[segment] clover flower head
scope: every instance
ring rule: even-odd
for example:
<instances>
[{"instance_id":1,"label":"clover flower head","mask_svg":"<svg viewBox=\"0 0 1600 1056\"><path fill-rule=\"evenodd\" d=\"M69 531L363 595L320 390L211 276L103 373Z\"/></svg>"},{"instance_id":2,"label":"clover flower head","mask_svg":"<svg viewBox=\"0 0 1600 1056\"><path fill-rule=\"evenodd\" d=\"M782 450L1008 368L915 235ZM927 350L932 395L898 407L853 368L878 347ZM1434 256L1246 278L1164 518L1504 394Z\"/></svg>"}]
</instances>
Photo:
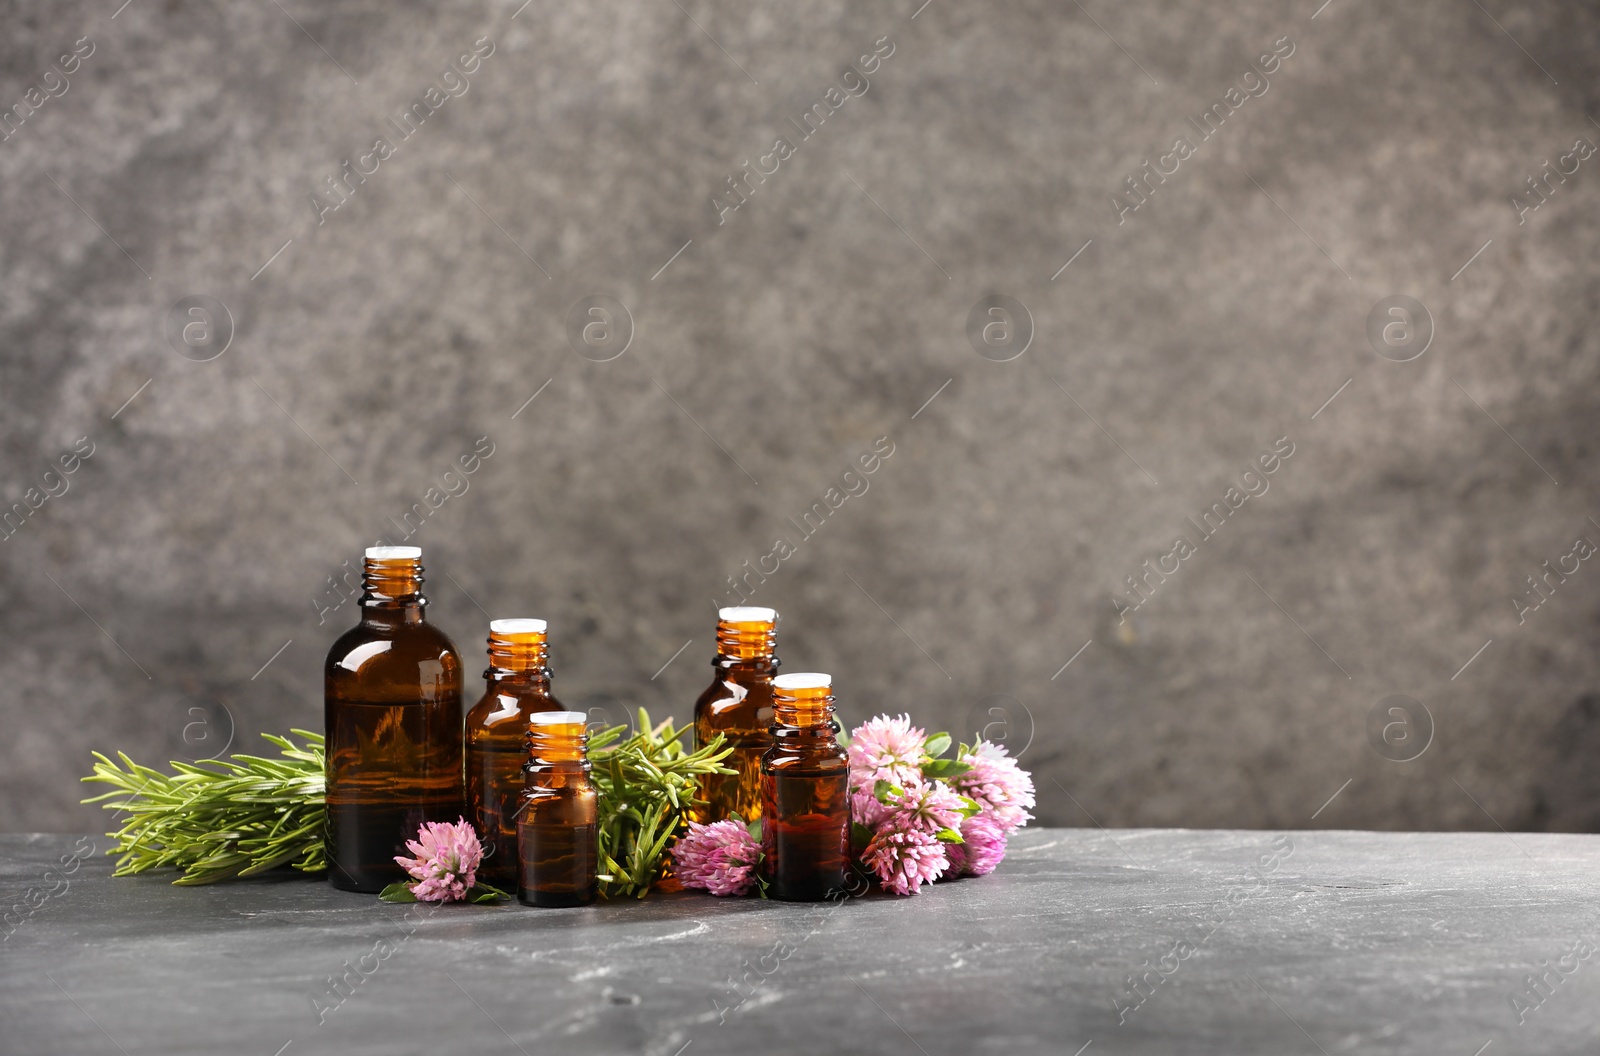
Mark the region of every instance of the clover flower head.
<instances>
[{"instance_id":1,"label":"clover flower head","mask_svg":"<svg viewBox=\"0 0 1600 1056\"><path fill-rule=\"evenodd\" d=\"M748 894L755 882L755 868L760 856L759 847L744 824L736 820L728 819L708 824L689 822L689 831L679 838L671 852L678 879L686 887L704 889L717 896Z\"/></svg>"},{"instance_id":2,"label":"clover flower head","mask_svg":"<svg viewBox=\"0 0 1600 1056\"><path fill-rule=\"evenodd\" d=\"M919 829L897 827L891 824L875 834L862 856L862 860L878 877L885 890L898 895L914 895L923 884L931 883L944 873L948 865L945 848L934 836Z\"/></svg>"},{"instance_id":3,"label":"clover flower head","mask_svg":"<svg viewBox=\"0 0 1600 1056\"><path fill-rule=\"evenodd\" d=\"M927 736L922 728L912 726L908 714L897 717L879 716L859 725L852 733L848 750L848 759L854 783L870 787L878 778L899 782L920 776L920 765L925 752Z\"/></svg>"},{"instance_id":4,"label":"clover flower head","mask_svg":"<svg viewBox=\"0 0 1600 1056\"><path fill-rule=\"evenodd\" d=\"M394 860L406 870L416 883L411 886L412 893L421 901L444 902L465 900L467 892L476 884L476 871L482 859L482 846L473 826L459 817L457 823L427 822L420 827L417 840L408 840L405 845L415 857L396 856Z\"/></svg>"},{"instance_id":5,"label":"clover flower head","mask_svg":"<svg viewBox=\"0 0 1600 1056\"><path fill-rule=\"evenodd\" d=\"M919 778L899 786L899 792L889 791L887 796L899 827L917 829L933 834L942 829L956 829L962 821L963 797L941 780L926 781Z\"/></svg>"},{"instance_id":6,"label":"clover flower head","mask_svg":"<svg viewBox=\"0 0 1600 1056\"><path fill-rule=\"evenodd\" d=\"M1011 758L1004 747L987 741L979 741L975 747L959 758L972 769L950 780L957 792L976 801L980 807L980 813L998 824L1004 834L1009 835L1033 817L1025 809L1035 805L1034 785L1031 776Z\"/></svg>"},{"instance_id":7,"label":"clover flower head","mask_svg":"<svg viewBox=\"0 0 1600 1056\"><path fill-rule=\"evenodd\" d=\"M946 846L946 851L951 865L947 876L967 875L972 876L988 875L1003 860L1006 847L1006 835L999 823L982 813L963 820L960 830L965 842Z\"/></svg>"}]
</instances>

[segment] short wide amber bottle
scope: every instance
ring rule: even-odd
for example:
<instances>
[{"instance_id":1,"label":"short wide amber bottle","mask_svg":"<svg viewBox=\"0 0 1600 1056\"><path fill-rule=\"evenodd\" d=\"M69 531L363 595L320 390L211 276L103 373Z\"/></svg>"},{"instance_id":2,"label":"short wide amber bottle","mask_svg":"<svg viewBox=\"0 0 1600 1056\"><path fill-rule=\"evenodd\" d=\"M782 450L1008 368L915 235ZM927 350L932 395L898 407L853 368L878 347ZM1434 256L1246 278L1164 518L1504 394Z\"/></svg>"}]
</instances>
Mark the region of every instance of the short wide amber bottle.
<instances>
[{"instance_id":1,"label":"short wide amber bottle","mask_svg":"<svg viewBox=\"0 0 1600 1056\"><path fill-rule=\"evenodd\" d=\"M528 760L524 768L525 783L517 821L519 866L518 897L524 904L543 907L587 906L598 897L597 871L598 795L589 778L591 767L587 757L586 714L579 712L542 712L531 715L528 727Z\"/></svg>"},{"instance_id":2,"label":"short wide amber bottle","mask_svg":"<svg viewBox=\"0 0 1600 1056\"><path fill-rule=\"evenodd\" d=\"M840 728L835 718L830 675L817 673L780 675L773 680L774 723L771 729L774 742L762 758L760 772L762 804L762 876L768 882L768 897L793 901L818 901L844 891L849 854L850 820L847 755L836 739Z\"/></svg>"},{"instance_id":3,"label":"short wide amber bottle","mask_svg":"<svg viewBox=\"0 0 1600 1056\"><path fill-rule=\"evenodd\" d=\"M504 619L491 621L488 642L489 668L483 673L487 684L483 697L467 713L465 735L467 816L478 832L485 853L477 875L491 885L508 890L517 883L518 871L516 812L523 792L529 718L535 713L567 710L550 692L550 671L547 665L547 629L545 621L536 619Z\"/></svg>"},{"instance_id":4,"label":"short wide amber bottle","mask_svg":"<svg viewBox=\"0 0 1600 1056\"><path fill-rule=\"evenodd\" d=\"M772 703L772 680L780 663L774 651L778 613L769 607L727 607L720 609L717 636L718 653L711 662L717 673L711 685L699 696L694 713L695 747L702 748L720 733L733 751L723 764L737 772L731 775L709 774L701 778L701 797L708 803L694 810L694 820L708 823L723 820L736 813L746 823L759 820L762 808L759 788L760 760L771 743Z\"/></svg>"},{"instance_id":5,"label":"short wide amber bottle","mask_svg":"<svg viewBox=\"0 0 1600 1056\"><path fill-rule=\"evenodd\" d=\"M331 884L346 890L374 892L407 875L395 860L425 821L456 821L463 808L461 662L448 636L425 621L420 550L414 547L376 547L366 550L360 624L339 636L325 662L326 808L325 844Z\"/></svg>"}]
</instances>

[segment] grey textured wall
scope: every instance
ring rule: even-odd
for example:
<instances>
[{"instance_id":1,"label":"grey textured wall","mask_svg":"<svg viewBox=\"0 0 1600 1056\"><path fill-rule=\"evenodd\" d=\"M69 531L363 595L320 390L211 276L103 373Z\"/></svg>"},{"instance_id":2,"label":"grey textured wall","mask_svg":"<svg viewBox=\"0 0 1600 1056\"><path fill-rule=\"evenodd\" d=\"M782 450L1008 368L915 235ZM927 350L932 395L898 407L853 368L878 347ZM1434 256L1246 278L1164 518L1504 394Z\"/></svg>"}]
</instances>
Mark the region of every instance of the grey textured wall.
<instances>
[{"instance_id":1,"label":"grey textured wall","mask_svg":"<svg viewBox=\"0 0 1600 1056\"><path fill-rule=\"evenodd\" d=\"M123 748L145 761L257 747L257 733L320 723L320 660L353 612L328 581L420 502L434 615L480 670L487 614L548 617L559 693L571 703L686 715L708 675L714 600L785 537L793 546L752 600L780 608L785 667L833 671L847 720L904 709L931 727L991 728L1037 771L1042 820L1078 825L1588 828L1600 823L1599 571L1576 540L1600 541L1596 459L1600 166L1596 74L1600 13L1577 4L1485 2L873 3L190 3L7 4L0 22L0 100L15 124L0 146L0 482L7 503L39 504L0 544L3 828L96 829L103 819L77 802L90 748ZM1114 601L1147 559L1172 571L1120 619ZM586 297L620 301L630 317L581 341ZM834 488L840 506L809 539L789 522ZM1534 610L1526 578L1565 560L1570 575ZM893 451L869 477L843 475L882 436ZM1211 538L1188 522L1216 503L1239 506ZM470 475L446 475L480 438L492 454ZM1293 452L1270 476L1244 473L1275 445ZM796 122L816 102L832 114L806 138ZM1420 300L1427 315L1385 315L1396 294ZM1195 122L1219 101L1227 119L1203 137ZM420 101L427 119L404 136L398 115Z\"/></svg>"}]
</instances>

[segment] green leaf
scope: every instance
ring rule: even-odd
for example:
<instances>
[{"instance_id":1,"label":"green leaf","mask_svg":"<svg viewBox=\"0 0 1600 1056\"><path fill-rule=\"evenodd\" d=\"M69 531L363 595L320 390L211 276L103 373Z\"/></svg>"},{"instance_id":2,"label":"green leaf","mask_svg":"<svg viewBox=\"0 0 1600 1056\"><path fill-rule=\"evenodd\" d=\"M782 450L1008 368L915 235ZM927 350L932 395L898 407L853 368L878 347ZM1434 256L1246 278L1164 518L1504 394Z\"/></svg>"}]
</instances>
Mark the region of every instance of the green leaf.
<instances>
[{"instance_id":1,"label":"green leaf","mask_svg":"<svg viewBox=\"0 0 1600 1056\"><path fill-rule=\"evenodd\" d=\"M960 844L964 843L964 839L959 831L949 828L942 828L935 833L935 837L939 842L951 844Z\"/></svg>"},{"instance_id":2,"label":"green leaf","mask_svg":"<svg viewBox=\"0 0 1600 1056\"><path fill-rule=\"evenodd\" d=\"M414 903L419 901L406 882L396 882L385 887L378 896L382 901L392 903Z\"/></svg>"},{"instance_id":3,"label":"green leaf","mask_svg":"<svg viewBox=\"0 0 1600 1056\"><path fill-rule=\"evenodd\" d=\"M974 800L968 797L962 796L963 806L960 811L963 817L972 817L981 811L981 805Z\"/></svg>"},{"instance_id":4,"label":"green leaf","mask_svg":"<svg viewBox=\"0 0 1600 1056\"><path fill-rule=\"evenodd\" d=\"M886 806L894 806L893 802L887 797L892 792L896 797L905 795L903 789L884 779L878 779L874 786L874 797L882 804Z\"/></svg>"},{"instance_id":5,"label":"green leaf","mask_svg":"<svg viewBox=\"0 0 1600 1056\"><path fill-rule=\"evenodd\" d=\"M873 834L871 829L859 822L852 822L851 829L851 839L852 847L858 849L865 848L872 838Z\"/></svg>"},{"instance_id":6,"label":"green leaf","mask_svg":"<svg viewBox=\"0 0 1600 1056\"><path fill-rule=\"evenodd\" d=\"M469 900L475 903L489 902L501 899L509 899L513 896L509 893L491 885L480 882L471 887L467 893Z\"/></svg>"},{"instance_id":7,"label":"green leaf","mask_svg":"<svg viewBox=\"0 0 1600 1056\"><path fill-rule=\"evenodd\" d=\"M926 742L925 753L928 757L936 759L943 755L949 748L952 742L952 738L948 733L940 732L929 737Z\"/></svg>"},{"instance_id":8,"label":"green leaf","mask_svg":"<svg viewBox=\"0 0 1600 1056\"><path fill-rule=\"evenodd\" d=\"M922 773L925 778L946 779L962 775L970 771L972 767L955 759L932 759L922 764Z\"/></svg>"}]
</instances>

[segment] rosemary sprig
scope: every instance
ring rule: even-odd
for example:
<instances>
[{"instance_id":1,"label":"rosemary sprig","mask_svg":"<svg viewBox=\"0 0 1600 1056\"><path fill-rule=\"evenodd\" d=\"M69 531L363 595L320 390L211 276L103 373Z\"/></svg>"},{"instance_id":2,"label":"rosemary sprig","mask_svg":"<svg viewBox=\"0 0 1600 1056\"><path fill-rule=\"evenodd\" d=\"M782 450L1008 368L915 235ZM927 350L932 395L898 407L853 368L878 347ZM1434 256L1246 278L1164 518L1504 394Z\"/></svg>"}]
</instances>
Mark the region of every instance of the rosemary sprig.
<instances>
[{"instance_id":1,"label":"rosemary sprig","mask_svg":"<svg viewBox=\"0 0 1600 1056\"><path fill-rule=\"evenodd\" d=\"M109 853L120 855L113 876L133 875L166 865L184 871L174 884L203 885L230 878L252 876L286 863L306 873L325 869L323 830L325 780L323 735L294 729L307 745L301 748L285 737L262 735L281 749L279 759L236 754L227 761L171 762L176 774L168 775L133 762L125 753L118 752L121 765L96 751L94 772L81 780L111 785L113 790L83 801L130 814L119 831L107 834L118 842Z\"/></svg>"},{"instance_id":2,"label":"rosemary sprig","mask_svg":"<svg viewBox=\"0 0 1600 1056\"><path fill-rule=\"evenodd\" d=\"M606 898L643 897L663 874L665 854L673 839L687 828L689 811L697 799L701 775L735 772L719 764L732 752L719 735L699 751L687 751L681 742L691 728L675 729L670 719L653 726L646 709L639 709L638 732L622 741L625 726L611 727L591 737L589 747L593 781L599 794L599 843L600 891Z\"/></svg>"}]
</instances>

